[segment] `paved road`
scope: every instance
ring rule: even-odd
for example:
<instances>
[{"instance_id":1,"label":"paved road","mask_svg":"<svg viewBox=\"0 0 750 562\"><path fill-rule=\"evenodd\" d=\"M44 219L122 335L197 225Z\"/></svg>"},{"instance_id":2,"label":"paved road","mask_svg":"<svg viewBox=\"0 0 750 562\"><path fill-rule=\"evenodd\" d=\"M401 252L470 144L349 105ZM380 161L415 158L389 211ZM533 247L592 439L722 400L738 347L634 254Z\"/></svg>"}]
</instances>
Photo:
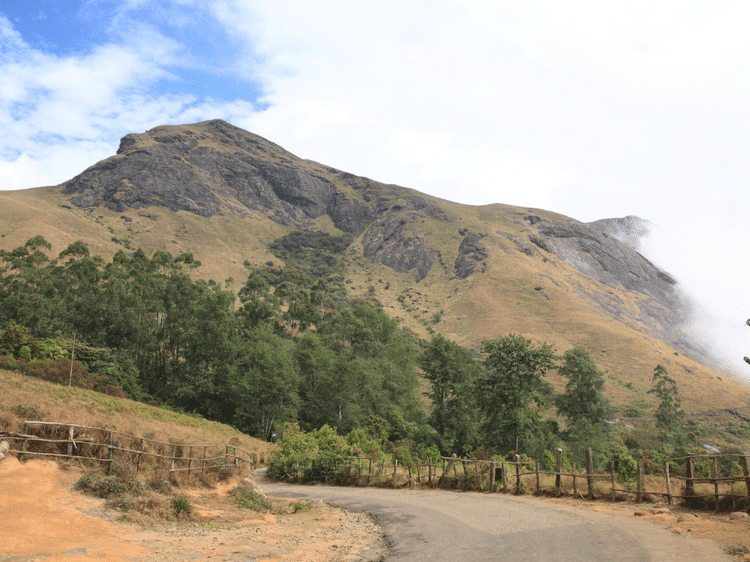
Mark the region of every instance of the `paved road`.
<instances>
[{"instance_id":1,"label":"paved road","mask_svg":"<svg viewBox=\"0 0 750 562\"><path fill-rule=\"evenodd\" d=\"M564 506L537 498L512 496L503 494L462 493L438 490L425 491L276 484L258 480L268 495L309 500L319 499L337 507L372 514L383 527L393 547L386 561L477 561L516 560L570 562L723 561L731 560L715 541L693 539L678 535L652 522Z\"/></svg>"}]
</instances>

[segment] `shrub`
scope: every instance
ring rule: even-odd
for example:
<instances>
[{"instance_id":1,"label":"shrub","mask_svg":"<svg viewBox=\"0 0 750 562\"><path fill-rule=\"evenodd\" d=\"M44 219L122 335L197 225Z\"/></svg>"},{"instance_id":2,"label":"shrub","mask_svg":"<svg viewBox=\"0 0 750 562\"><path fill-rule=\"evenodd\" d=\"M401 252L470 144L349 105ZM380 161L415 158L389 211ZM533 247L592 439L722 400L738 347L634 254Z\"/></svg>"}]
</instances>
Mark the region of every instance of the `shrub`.
<instances>
[{"instance_id":1,"label":"shrub","mask_svg":"<svg viewBox=\"0 0 750 562\"><path fill-rule=\"evenodd\" d=\"M269 511L273 508L271 502L264 496L254 491L248 487L243 486L239 486L232 491L231 494L233 496L238 507L255 511Z\"/></svg>"},{"instance_id":2,"label":"shrub","mask_svg":"<svg viewBox=\"0 0 750 562\"><path fill-rule=\"evenodd\" d=\"M182 516L188 516L192 513L192 508L190 502L188 498L183 496L173 497L170 501L170 506L175 516L179 517Z\"/></svg>"},{"instance_id":3,"label":"shrub","mask_svg":"<svg viewBox=\"0 0 750 562\"><path fill-rule=\"evenodd\" d=\"M80 490L95 496L106 499L125 495L129 492L129 488L126 482L122 481L115 476L106 476L94 471L88 471L74 484L75 489Z\"/></svg>"},{"instance_id":4,"label":"shrub","mask_svg":"<svg viewBox=\"0 0 750 562\"><path fill-rule=\"evenodd\" d=\"M617 460L617 472L618 480L622 482L632 482L636 479L637 473L637 463L628 452L621 452Z\"/></svg>"},{"instance_id":5,"label":"shrub","mask_svg":"<svg viewBox=\"0 0 750 562\"><path fill-rule=\"evenodd\" d=\"M310 510L310 505L303 501L301 501L294 504L294 513L303 512L309 512Z\"/></svg>"}]
</instances>

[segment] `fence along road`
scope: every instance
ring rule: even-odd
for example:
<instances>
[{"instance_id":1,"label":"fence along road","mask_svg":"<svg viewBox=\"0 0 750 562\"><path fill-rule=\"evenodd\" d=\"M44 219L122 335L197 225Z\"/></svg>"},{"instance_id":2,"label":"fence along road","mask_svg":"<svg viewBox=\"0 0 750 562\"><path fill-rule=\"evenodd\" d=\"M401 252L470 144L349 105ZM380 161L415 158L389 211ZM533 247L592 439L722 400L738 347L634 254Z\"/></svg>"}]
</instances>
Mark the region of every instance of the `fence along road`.
<instances>
[{"instance_id":1,"label":"fence along road","mask_svg":"<svg viewBox=\"0 0 750 562\"><path fill-rule=\"evenodd\" d=\"M424 491L372 488L349 488L279 484L261 480L264 471L257 471L258 480L266 493L273 496L322 501L345 509L373 514L383 527L394 547L386 561L431 562L465 560L478 561L516 560L570 562L724 561L732 560L715 541L680 536L652 522L564 506L537 498L439 490Z\"/></svg>"}]
</instances>

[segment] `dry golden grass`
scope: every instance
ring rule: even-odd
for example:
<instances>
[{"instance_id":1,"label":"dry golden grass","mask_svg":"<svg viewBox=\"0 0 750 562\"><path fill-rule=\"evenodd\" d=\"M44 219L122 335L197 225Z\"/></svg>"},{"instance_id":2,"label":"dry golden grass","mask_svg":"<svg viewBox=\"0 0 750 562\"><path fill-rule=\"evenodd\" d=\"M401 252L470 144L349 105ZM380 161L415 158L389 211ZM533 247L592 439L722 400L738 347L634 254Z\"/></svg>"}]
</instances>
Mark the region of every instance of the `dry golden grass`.
<instances>
[{"instance_id":1,"label":"dry golden grass","mask_svg":"<svg viewBox=\"0 0 750 562\"><path fill-rule=\"evenodd\" d=\"M78 388L71 388L24 376L10 371L0 370L0 386L2 393L0 400L0 428L4 425L7 431L20 431L23 420L29 420L28 414L42 415L43 419L34 421L51 421L110 429L148 439L170 443L222 446L229 444L235 445L256 456L259 463L264 464L275 445L248 436L228 426L201 418L177 413L126 399L118 398ZM20 411L20 415L12 411Z\"/></svg>"}]
</instances>

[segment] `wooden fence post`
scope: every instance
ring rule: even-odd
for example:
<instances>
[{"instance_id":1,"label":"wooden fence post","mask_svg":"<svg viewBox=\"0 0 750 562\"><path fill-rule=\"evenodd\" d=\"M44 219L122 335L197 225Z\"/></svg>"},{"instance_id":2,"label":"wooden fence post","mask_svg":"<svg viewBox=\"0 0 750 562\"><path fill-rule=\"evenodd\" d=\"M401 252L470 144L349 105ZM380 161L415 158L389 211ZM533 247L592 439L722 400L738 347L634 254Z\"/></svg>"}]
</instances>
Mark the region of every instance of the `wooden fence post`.
<instances>
[{"instance_id":1,"label":"wooden fence post","mask_svg":"<svg viewBox=\"0 0 750 562\"><path fill-rule=\"evenodd\" d=\"M571 460L572 473L573 485L573 494L576 498L578 493L577 490L576 466L576 462L575 460Z\"/></svg>"},{"instance_id":2,"label":"wooden fence post","mask_svg":"<svg viewBox=\"0 0 750 562\"><path fill-rule=\"evenodd\" d=\"M612 495L612 502L616 502L616 476L615 463L614 459L611 463L611 473Z\"/></svg>"},{"instance_id":3,"label":"wooden fence post","mask_svg":"<svg viewBox=\"0 0 750 562\"><path fill-rule=\"evenodd\" d=\"M694 457L694 453L690 453L686 461L686 470L685 497L688 498L694 496L694 483L693 481L695 472Z\"/></svg>"},{"instance_id":4,"label":"wooden fence post","mask_svg":"<svg viewBox=\"0 0 750 562\"><path fill-rule=\"evenodd\" d=\"M750 496L750 452L744 452L739 458L741 469L742 467L743 476L745 480L747 495Z\"/></svg>"},{"instance_id":5,"label":"wooden fence post","mask_svg":"<svg viewBox=\"0 0 750 562\"><path fill-rule=\"evenodd\" d=\"M373 460L371 459L369 459L368 469L367 484L369 485L371 484L372 474L372 468Z\"/></svg>"},{"instance_id":6,"label":"wooden fence post","mask_svg":"<svg viewBox=\"0 0 750 562\"><path fill-rule=\"evenodd\" d=\"M719 512L720 505L719 488L719 483L718 458L714 456L713 458L712 475L714 479L715 497L715 504L716 512Z\"/></svg>"},{"instance_id":7,"label":"wooden fence post","mask_svg":"<svg viewBox=\"0 0 750 562\"><path fill-rule=\"evenodd\" d=\"M664 468L666 483L667 496L668 500L668 505L672 505L671 483L670 478L670 468L669 461L664 461Z\"/></svg>"},{"instance_id":8,"label":"wooden fence post","mask_svg":"<svg viewBox=\"0 0 750 562\"><path fill-rule=\"evenodd\" d=\"M556 462L555 469L556 473L555 478L555 496L560 497L561 493L562 471L562 452L563 452L561 448L556 448Z\"/></svg>"},{"instance_id":9,"label":"wooden fence post","mask_svg":"<svg viewBox=\"0 0 750 562\"><path fill-rule=\"evenodd\" d=\"M67 450L67 456L70 457L69 461L72 460L74 445L75 445L74 438L74 426L70 424L69 431L69 436Z\"/></svg>"},{"instance_id":10,"label":"wooden fence post","mask_svg":"<svg viewBox=\"0 0 750 562\"><path fill-rule=\"evenodd\" d=\"M643 460L639 459L637 462L636 487L636 503L641 503L643 500L643 494L644 474L643 476L644 469Z\"/></svg>"},{"instance_id":11,"label":"wooden fence post","mask_svg":"<svg viewBox=\"0 0 750 562\"><path fill-rule=\"evenodd\" d=\"M396 482L396 478L398 463L398 459L395 459L394 462L394 467L392 480L395 487Z\"/></svg>"},{"instance_id":12,"label":"wooden fence post","mask_svg":"<svg viewBox=\"0 0 750 562\"><path fill-rule=\"evenodd\" d=\"M592 449L587 447L585 454L586 458L586 466L588 494L588 499L592 501L594 497L593 490L593 466Z\"/></svg>"},{"instance_id":13,"label":"wooden fence post","mask_svg":"<svg viewBox=\"0 0 750 562\"><path fill-rule=\"evenodd\" d=\"M237 472L237 475L239 478L241 470L241 465L239 457L237 454L237 448L233 446L234 460Z\"/></svg>"},{"instance_id":14,"label":"wooden fence post","mask_svg":"<svg viewBox=\"0 0 750 562\"><path fill-rule=\"evenodd\" d=\"M28 439L24 439L22 442L22 446L21 450L25 453L28 449ZM23 429L23 434L25 435L29 435L28 428L28 424L24 422ZM21 453L18 458L19 462L24 462L24 455Z\"/></svg>"},{"instance_id":15,"label":"wooden fence post","mask_svg":"<svg viewBox=\"0 0 750 562\"><path fill-rule=\"evenodd\" d=\"M535 464L536 472L536 491L537 495L540 495L541 491L540 484L540 474L541 468L539 459L538 461L537 459Z\"/></svg>"},{"instance_id":16,"label":"wooden fence post","mask_svg":"<svg viewBox=\"0 0 750 562\"><path fill-rule=\"evenodd\" d=\"M188 471L187 469L188 477L189 477L191 473L192 463L192 454L193 446L189 447L188 466Z\"/></svg>"},{"instance_id":17,"label":"wooden fence post","mask_svg":"<svg viewBox=\"0 0 750 562\"><path fill-rule=\"evenodd\" d=\"M521 493L521 470L520 455L516 454L515 456L516 466L516 493L519 494Z\"/></svg>"},{"instance_id":18,"label":"wooden fence post","mask_svg":"<svg viewBox=\"0 0 750 562\"><path fill-rule=\"evenodd\" d=\"M113 431L109 431L108 456L108 461L107 465L106 474L109 475L111 470L112 465L114 460L113 435Z\"/></svg>"},{"instance_id":19,"label":"wooden fence post","mask_svg":"<svg viewBox=\"0 0 750 562\"><path fill-rule=\"evenodd\" d=\"M140 439L139 448L139 450L136 461L136 473L139 472L142 458L144 449L144 439Z\"/></svg>"},{"instance_id":20,"label":"wooden fence post","mask_svg":"<svg viewBox=\"0 0 750 562\"><path fill-rule=\"evenodd\" d=\"M171 455L172 463L171 461L170 478L170 479L173 485L174 483L174 473L176 458L176 453L177 447L176 443L173 447Z\"/></svg>"},{"instance_id":21,"label":"wooden fence post","mask_svg":"<svg viewBox=\"0 0 750 562\"><path fill-rule=\"evenodd\" d=\"M503 491L506 491L508 487L508 480L506 464L507 463L503 462L501 464L501 477L502 481Z\"/></svg>"},{"instance_id":22,"label":"wooden fence post","mask_svg":"<svg viewBox=\"0 0 750 562\"><path fill-rule=\"evenodd\" d=\"M489 486L489 492L492 493L495 491L495 485L496 473L495 475L496 470L497 462L493 461L490 463Z\"/></svg>"}]
</instances>

